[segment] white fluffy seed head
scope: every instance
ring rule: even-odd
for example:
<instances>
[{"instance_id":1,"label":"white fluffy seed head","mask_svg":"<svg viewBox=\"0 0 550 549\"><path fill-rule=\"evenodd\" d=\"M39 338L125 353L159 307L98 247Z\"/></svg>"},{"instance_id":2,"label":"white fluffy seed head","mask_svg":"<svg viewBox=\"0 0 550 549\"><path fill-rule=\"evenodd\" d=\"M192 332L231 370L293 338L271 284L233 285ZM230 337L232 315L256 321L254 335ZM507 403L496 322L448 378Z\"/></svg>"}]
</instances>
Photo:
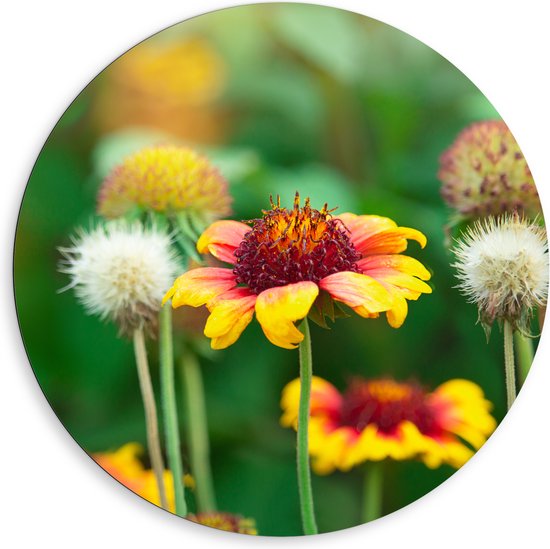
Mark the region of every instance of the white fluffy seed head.
<instances>
[{"instance_id":1,"label":"white fluffy seed head","mask_svg":"<svg viewBox=\"0 0 550 549\"><path fill-rule=\"evenodd\" d=\"M99 226L89 232L82 230L73 239L73 247L59 249L64 258L60 265L59 271L70 275L71 282L65 289L73 288L77 297L88 313L98 315L100 318L116 322L124 335L130 335L136 328L150 328L154 323L164 294L170 287L180 268L176 255L171 246L170 238L165 232L154 226L146 228L140 223L129 224L120 220Z\"/></svg>"},{"instance_id":2,"label":"white fluffy seed head","mask_svg":"<svg viewBox=\"0 0 550 549\"><path fill-rule=\"evenodd\" d=\"M542 227L519 218L516 214L497 218L491 217L476 222L458 242L454 250L456 261L453 266L457 269L458 287L469 301L477 304L481 320L484 326L490 326L494 320L508 320L521 329L525 329L532 309L546 304L548 293L548 245L545 231Z\"/></svg>"}]
</instances>

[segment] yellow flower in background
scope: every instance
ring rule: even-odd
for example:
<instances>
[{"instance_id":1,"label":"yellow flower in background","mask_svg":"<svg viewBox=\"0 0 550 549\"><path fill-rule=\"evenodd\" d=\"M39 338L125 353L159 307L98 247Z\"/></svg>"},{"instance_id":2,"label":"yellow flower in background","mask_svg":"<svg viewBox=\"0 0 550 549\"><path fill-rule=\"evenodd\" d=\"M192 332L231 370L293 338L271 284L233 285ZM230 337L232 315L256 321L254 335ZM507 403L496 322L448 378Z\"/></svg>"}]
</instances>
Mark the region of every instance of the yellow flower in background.
<instances>
[{"instance_id":1,"label":"yellow flower in background","mask_svg":"<svg viewBox=\"0 0 550 549\"><path fill-rule=\"evenodd\" d=\"M102 83L95 98L94 121L104 133L127 127L148 127L163 130L178 137L195 142L219 142L224 134L224 115L214 104L226 88L226 65L212 44L203 38L194 37L168 40L149 39L128 51L105 70Z\"/></svg>"},{"instance_id":2,"label":"yellow flower in background","mask_svg":"<svg viewBox=\"0 0 550 549\"><path fill-rule=\"evenodd\" d=\"M126 158L123 163L115 167L103 182L98 194L98 213L107 218L116 218L124 215L136 207L149 209L167 214L185 212L193 213L208 222L231 213L231 198L228 192L228 183L207 158L186 147L170 145L159 145L144 148Z\"/></svg>"},{"instance_id":3,"label":"yellow flower in background","mask_svg":"<svg viewBox=\"0 0 550 549\"><path fill-rule=\"evenodd\" d=\"M195 307L206 306L210 312L204 331L214 349L222 349L234 343L252 319L254 312L269 342L284 348L293 349L302 341L303 335L293 323L308 315L314 305L323 313L332 307L332 300L346 304L362 317L373 318L385 311L390 325L397 328L404 322L408 312L407 300L416 300L423 293L430 293L431 289L424 281L430 279L430 274L418 260L401 254L407 247L407 239L414 239L423 247L426 243L425 235L415 229L400 227L391 219L373 215L358 215L347 213L333 216L326 205L321 211L311 208L308 198L302 208L297 193L293 208L289 210L273 203L271 210L263 210L263 217L250 222L251 226L237 221L217 221L205 230L197 243L198 252L207 253L233 266L229 268L206 267L190 270L179 277L164 298L164 302L171 298L174 309L184 305Z\"/></svg>"},{"instance_id":4,"label":"yellow flower in background","mask_svg":"<svg viewBox=\"0 0 550 549\"><path fill-rule=\"evenodd\" d=\"M145 468L139 458L144 452L143 447L137 443L127 443L116 451L92 454L91 457L108 473L115 479L138 495L156 505L161 507L158 489L153 470ZM175 513L175 499L172 473L166 469L164 473L164 481L169 510ZM185 485L192 488L194 484L193 478L189 475L185 475L184 480Z\"/></svg>"},{"instance_id":5,"label":"yellow flower in background","mask_svg":"<svg viewBox=\"0 0 550 549\"><path fill-rule=\"evenodd\" d=\"M443 183L441 192L445 202L465 218L474 218L516 211L532 218L543 212L532 175L518 144L504 122L493 120L473 123L462 131L451 146L441 156L438 176Z\"/></svg>"},{"instance_id":6,"label":"yellow flower in background","mask_svg":"<svg viewBox=\"0 0 550 549\"><path fill-rule=\"evenodd\" d=\"M213 511L215 512L204 512L196 514L190 514L186 517L190 520L199 524L224 531L252 535L257 535L257 531L254 519L244 518L238 515L233 515L229 513Z\"/></svg>"},{"instance_id":7,"label":"yellow flower in background","mask_svg":"<svg viewBox=\"0 0 550 549\"><path fill-rule=\"evenodd\" d=\"M455 379L444 383L430 393L417 384L398 382L391 379L353 379L343 394L327 381L314 375L312 385L309 431L309 452L312 458L312 468L319 474L328 474L337 469L346 471L365 461L378 461L388 458L399 460L419 459L432 469L445 463L457 468L462 466L484 443L496 427L496 420L489 414L493 404L486 400L480 387L474 383L463 379ZM283 412L281 422L283 426L296 428L299 402L300 380L296 379L288 384L282 392L281 405Z\"/></svg>"}]
</instances>

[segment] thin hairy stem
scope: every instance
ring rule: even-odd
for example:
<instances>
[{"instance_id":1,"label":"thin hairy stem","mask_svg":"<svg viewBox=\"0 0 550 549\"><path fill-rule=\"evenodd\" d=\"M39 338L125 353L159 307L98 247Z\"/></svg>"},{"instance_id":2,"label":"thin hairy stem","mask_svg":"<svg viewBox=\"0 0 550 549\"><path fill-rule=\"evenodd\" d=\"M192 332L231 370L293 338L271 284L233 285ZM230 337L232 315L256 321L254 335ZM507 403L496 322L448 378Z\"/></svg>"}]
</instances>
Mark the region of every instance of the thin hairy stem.
<instances>
[{"instance_id":1,"label":"thin hairy stem","mask_svg":"<svg viewBox=\"0 0 550 549\"><path fill-rule=\"evenodd\" d=\"M504 320L503 330L504 332L504 347L505 369L507 404L507 408L510 409L516 397L515 365L514 362L513 335L513 330L512 326L508 320Z\"/></svg>"},{"instance_id":2,"label":"thin hairy stem","mask_svg":"<svg viewBox=\"0 0 550 549\"><path fill-rule=\"evenodd\" d=\"M175 508L176 514L183 517L187 516L187 507L185 499L185 490L183 480L183 468L181 455L179 430L174 379L174 369L171 307L168 305L161 308L159 322L160 377L161 381L161 397L163 412L166 445L169 467L172 473L175 498Z\"/></svg>"},{"instance_id":3,"label":"thin hairy stem","mask_svg":"<svg viewBox=\"0 0 550 549\"><path fill-rule=\"evenodd\" d=\"M135 329L133 336L134 349L139 381L145 412L147 439L149 455L154 473L157 483L161 505L164 509L168 509L165 488L163 479L164 467L160 444L157 412L153 388L150 375L145 344L144 334L142 329Z\"/></svg>"},{"instance_id":4,"label":"thin hairy stem","mask_svg":"<svg viewBox=\"0 0 550 549\"><path fill-rule=\"evenodd\" d=\"M195 355L191 350L184 348L181 354L180 363L185 392L187 437L190 453L191 470L195 480L195 490L198 510L201 512L217 510L210 463L210 453L206 410L201 367Z\"/></svg>"},{"instance_id":5,"label":"thin hairy stem","mask_svg":"<svg viewBox=\"0 0 550 549\"><path fill-rule=\"evenodd\" d=\"M383 463L379 462L369 462L366 467L364 483L364 495L362 515L363 521L365 523L372 521L380 517L382 510L383 488Z\"/></svg>"},{"instance_id":6,"label":"thin hairy stem","mask_svg":"<svg viewBox=\"0 0 550 549\"><path fill-rule=\"evenodd\" d=\"M308 433L310 410L310 403L312 379L312 363L311 340L308 322L306 317L300 325L300 329L305 336L299 347L300 377L300 398L297 431L297 464L298 482L303 529L306 535L318 533L314 510L309 457L308 450Z\"/></svg>"}]
</instances>

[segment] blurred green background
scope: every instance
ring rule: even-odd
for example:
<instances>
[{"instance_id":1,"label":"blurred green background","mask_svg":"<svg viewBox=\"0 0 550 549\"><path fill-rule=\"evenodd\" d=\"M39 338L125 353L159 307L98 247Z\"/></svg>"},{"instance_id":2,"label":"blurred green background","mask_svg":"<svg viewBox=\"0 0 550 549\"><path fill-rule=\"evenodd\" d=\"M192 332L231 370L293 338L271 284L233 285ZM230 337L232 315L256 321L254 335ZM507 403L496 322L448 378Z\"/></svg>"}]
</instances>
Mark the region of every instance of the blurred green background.
<instances>
[{"instance_id":1,"label":"blurred green background","mask_svg":"<svg viewBox=\"0 0 550 549\"><path fill-rule=\"evenodd\" d=\"M241 7L220 11L179 24L153 37L114 62L77 97L51 133L32 172L21 209L15 249L15 290L21 330L31 363L50 404L73 437L90 453L114 449L129 441L145 441L143 412L130 342L117 339L116 328L85 315L71 292L58 293L68 280L57 272L58 246L67 245L75 227L92 223L98 186L110 168L139 146L160 141L188 143L209 155L230 181L235 219L251 219L269 205L269 195L279 195L288 206L296 189L319 207L325 202L341 211L381 214L426 233L429 245L422 251L412 242L409 251L433 271L433 294L411 303L409 316L401 330L390 329L385 319L365 320L356 316L338 321L329 333L312 326L314 372L341 387L350 376L394 376L402 380L415 379L430 387L460 376L478 382L494 405L499 422L505 411L501 343L497 329L487 345L474 306L467 305L456 289L443 229L450 215L439 196L438 157L464 126L475 120L499 117L487 100L465 76L432 50L396 29L348 12L314 6L281 4ZM266 535L301 534L295 473L295 433L279 427L279 397L284 384L297 376L297 353L273 347L253 322L236 344L225 351L207 354L202 358L211 435L214 480L220 509L256 518L259 532ZM362 469L312 479L320 529L330 531L360 524ZM433 471L416 462L387 463L384 510L387 514L424 495L455 472L447 465ZM158 379L154 344L150 352L155 383Z\"/></svg>"}]
</instances>

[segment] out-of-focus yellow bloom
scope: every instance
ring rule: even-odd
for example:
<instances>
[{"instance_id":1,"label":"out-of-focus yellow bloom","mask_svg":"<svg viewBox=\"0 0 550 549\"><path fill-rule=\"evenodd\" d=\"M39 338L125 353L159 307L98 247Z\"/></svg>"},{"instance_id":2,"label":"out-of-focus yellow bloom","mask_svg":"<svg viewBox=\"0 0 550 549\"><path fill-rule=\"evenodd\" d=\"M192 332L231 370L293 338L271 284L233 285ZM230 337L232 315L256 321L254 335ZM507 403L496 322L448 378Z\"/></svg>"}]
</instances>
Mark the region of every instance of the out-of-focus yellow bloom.
<instances>
[{"instance_id":1,"label":"out-of-focus yellow bloom","mask_svg":"<svg viewBox=\"0 0 550 549\"><path fill-rule=\"evenodd\" d=\"M201 513L188 515L188 519L192 521L209 527L231 532L252 535L257 535L257 531L255 523L253 519L243 517L223 512L205 512Z\"/></svg>"},{"instance_id":2,"label":"out-of-focus yellow bloom","mask_svg":"<svg viewBox=\"0 0 550 549\"><path fill-rule=\"evenodd\" d=\"M116 451L92 454L92 458L108 473L115 479L138 495L161 508L160 498L153 470L145 469L139 458L144 452L143 447L137 443L127 443ZM175 499L172 473L166 469L164 473L164 481L169 510L175 513ZM190 488L194 488L194 479L189 475L184 475L184 484Z\"/></svg>"},{"instance_id":3,"label":"out-of-focus yellow bloom","mask_svg":"<svg viewBox=\"0 0 550 549\"><path fill-rule=\"evenodd\" d=\"M161 145L144 148L129 156L119 165L114 168L102 184L98 196L98 213L107 218L116 218L124 215L136 206L168 214L186 212L195 214L203 220L208 222L228 214L230 210L231 198L228 192L228 183L208 159L189 148L171 145Z\"/></svg>"},{"instance_id":4,"label":"out-of-focus yellow bloom","mask_svg":"<svg viewBox=\"0 0 550 549\"><path fill-rule=\"evenodd\" d=\"M236 221L217 221L207 228L196 244L199 253L207 253L233 266L229 268L206 267L190 270L179 277L165 296L164 302L171 298L174 309L183 305L195 307L206 306L210 312L204 331L214 349L222 349L234 343L252 319L254 312L269 342L284 348L293 349L302 341L303 335L294 324L308 315L320 295L347 305L363 318L373 318L385 311L390 326L397 328L403 324L408 312L407 300L416 300L424 293L431 293L431 288L424 281L430 278L428 270L417 260L401 254L407 247L409 239L416 240L423 248L427 238L418 230L399 226L391 219L373 215L358 215L347 213L332 216L326 205L321 211L311 208L308 198L302 208L297 193L293 209L282 208L278 202L260 218L250 222L252 226Z\"/></svg>"},{"instance_id":5,"label":"out-of-focus yellow bloom","mask_svg":"<svg viewBox=\"0 0 550 549\"><path fill-rule=\"evenodd\" d=\"M327 474L337 469L345 471L365 461L379 461L389 457L396 460L420 459L431 469L446 463L457 468L463 465L483 444L496 427L496 422L490 413L492 406L485 398L479 386L467 380L455 379L442 384L434 392L428 392L416 384L399 382L389 379L354 379L345 392L341 393L328 381L314 376L312 386L309 431L309 452L312 458L312 467L319 474ZM281 423L284 427L297 427L300 387L300 379L295 379L284 388L281 401L283 412Z\"/></svg>"},{"instance_id":6,"label":"out-of-focus yellow bloom","mask_svg":"<svg viewBox=\"0 0 550 549\"><path fill-rule=\"evenodd\" d=\"M105 70L104 79L96 99L94 118L102 131L110 131L129 126L142 126L160 129L179 137L196 142L214 142L219 140L223 132L221 113L213 107L214 102L219 98L226 85L226 67L220 55L209 42L201 38L194 38L166 41L152 38L136 46L123 55Z\"/></svg>"}]
</instances>

